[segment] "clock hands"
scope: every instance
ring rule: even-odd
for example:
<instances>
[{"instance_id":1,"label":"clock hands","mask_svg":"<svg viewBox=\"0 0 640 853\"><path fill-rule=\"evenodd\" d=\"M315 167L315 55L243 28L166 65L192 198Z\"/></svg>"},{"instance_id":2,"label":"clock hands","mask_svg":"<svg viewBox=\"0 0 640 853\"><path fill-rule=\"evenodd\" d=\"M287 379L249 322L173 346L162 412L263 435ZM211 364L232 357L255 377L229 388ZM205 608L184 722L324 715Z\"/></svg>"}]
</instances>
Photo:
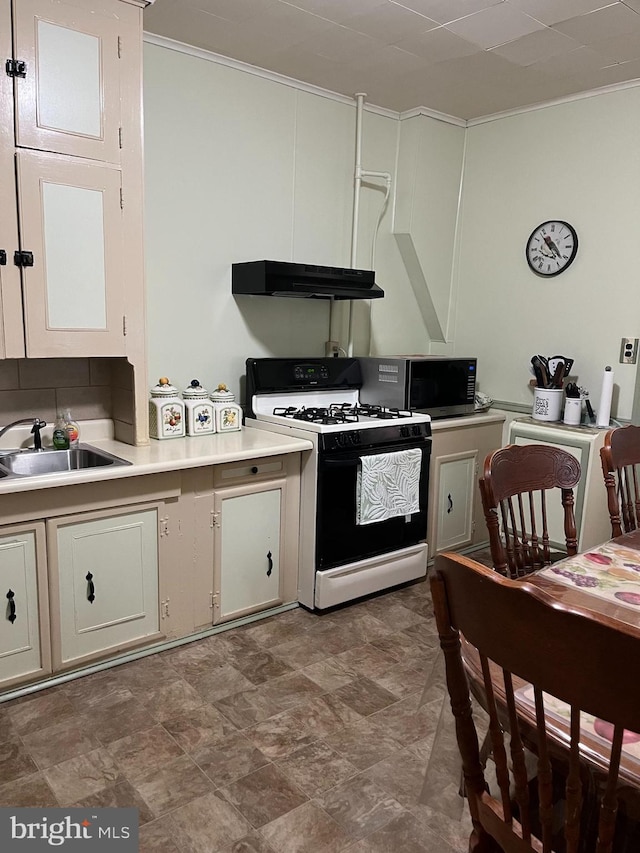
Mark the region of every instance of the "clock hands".
<instances>
[{"instance_id":1,"label":"clock hands","mask_svg":"<svg viewBox=\"0 0 640 853\"><path fill-rule=\"evenodd\" d=\"M552 238L548 235L546 235L542 238L551 252L551 257L556 257L560 258L561 254Z\"/></svg>"}]
</instances>

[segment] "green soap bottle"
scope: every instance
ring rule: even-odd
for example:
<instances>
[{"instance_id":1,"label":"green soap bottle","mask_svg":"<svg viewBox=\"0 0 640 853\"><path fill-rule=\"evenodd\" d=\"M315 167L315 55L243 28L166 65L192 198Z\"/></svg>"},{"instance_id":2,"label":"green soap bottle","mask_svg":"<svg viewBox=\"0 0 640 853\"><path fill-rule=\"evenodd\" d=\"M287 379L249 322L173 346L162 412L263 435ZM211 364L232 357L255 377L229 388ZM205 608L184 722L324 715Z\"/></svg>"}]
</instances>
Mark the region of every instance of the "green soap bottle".
<instances>
[{"instance_id":1,"label":"green soap bottle","mask_svg":"<svg viewBox=\"0 0 640 853\"><path fill-rule=\"evenodd\" d=\"M69 448L69 437L66 426L66 421L62 413L59 412L54 425L53 436L53 445L55 449L61 450L65 450Z\"/></svg>"}]
</instances>

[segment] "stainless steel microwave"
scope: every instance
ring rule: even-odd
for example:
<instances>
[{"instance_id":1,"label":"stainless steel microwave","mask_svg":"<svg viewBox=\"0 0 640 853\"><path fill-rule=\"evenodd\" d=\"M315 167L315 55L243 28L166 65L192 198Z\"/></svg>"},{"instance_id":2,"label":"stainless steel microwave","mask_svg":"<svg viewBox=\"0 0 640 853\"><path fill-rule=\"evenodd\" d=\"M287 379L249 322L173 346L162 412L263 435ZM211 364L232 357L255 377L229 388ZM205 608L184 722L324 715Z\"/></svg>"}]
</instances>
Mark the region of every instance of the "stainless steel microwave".
<instances>
[{"instance_id":1,"label":"stainless steel microwave","mask_svg":"<svg viewBox=\"0 0 640 853\"><path fill-rule=\"evenodd\" d=\"M473 413L476 386L477 358L433 356L412 356L374 357L360 358L363 381L360 397L363 402L427 413L433 418L451 417Z\"/></svg>"}]
</instances>

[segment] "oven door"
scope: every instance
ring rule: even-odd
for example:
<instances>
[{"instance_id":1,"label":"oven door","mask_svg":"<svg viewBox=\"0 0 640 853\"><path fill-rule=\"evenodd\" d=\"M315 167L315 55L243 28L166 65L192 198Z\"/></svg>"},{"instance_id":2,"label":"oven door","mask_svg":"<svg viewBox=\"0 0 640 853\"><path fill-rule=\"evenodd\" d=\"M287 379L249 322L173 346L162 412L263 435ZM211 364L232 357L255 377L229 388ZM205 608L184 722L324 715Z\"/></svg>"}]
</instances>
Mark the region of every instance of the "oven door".
<instances>
[{"instance_id":1,"label":"oven door","mask_svg":"<svg viewBox=\"0 0 640 853\"><path fill-rule=\"evenodd\" d=\"M362 451L355 450L321 453L318 462L318 482L316 536L316 569L321 571L401 549L426 540L428 486L431 439L414 442L409 441ZM400 516L372 524L360 525L356 524L356 489L359 460L366 455L394 452L418 447L422 452L421 472L419 482L419 501L420 511L409 516Z\"/></svg>"}]
</instances>

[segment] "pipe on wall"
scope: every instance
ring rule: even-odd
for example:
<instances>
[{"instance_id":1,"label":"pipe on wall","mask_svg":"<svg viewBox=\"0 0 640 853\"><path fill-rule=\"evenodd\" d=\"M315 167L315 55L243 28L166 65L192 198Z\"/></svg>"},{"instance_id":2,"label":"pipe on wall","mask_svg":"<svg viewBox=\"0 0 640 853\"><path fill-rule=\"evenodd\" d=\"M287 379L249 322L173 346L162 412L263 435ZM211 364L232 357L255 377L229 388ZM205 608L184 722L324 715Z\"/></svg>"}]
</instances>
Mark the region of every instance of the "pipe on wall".
<instances>
[{"instance_id":1,"label":"pipe on wall","mask_svg":"<svg viewBox=\"0 0 640 853\"><path fill-rule=\"evenodd\" d=\"M370 268L374 270L374 259L377 234L390 196L392 181L392 177L389 172L366 170L362 169L362 128L363 112L366 93L358 93L354 96L356 101L355 154L354 185L354 199L353 203L351 245L350 264L351 268L357 268L358 230L359 223L360 197L363 179L368 178L385 181L385 196L375 229L372 241L371 262ZM353 303L351 300L348 304L348 331L347 354L353 357L354 314ZM331 315L329 329L333 328ZM332 301L331 314L333 314L334 303Z\"/></svg>"}]
</instances>

